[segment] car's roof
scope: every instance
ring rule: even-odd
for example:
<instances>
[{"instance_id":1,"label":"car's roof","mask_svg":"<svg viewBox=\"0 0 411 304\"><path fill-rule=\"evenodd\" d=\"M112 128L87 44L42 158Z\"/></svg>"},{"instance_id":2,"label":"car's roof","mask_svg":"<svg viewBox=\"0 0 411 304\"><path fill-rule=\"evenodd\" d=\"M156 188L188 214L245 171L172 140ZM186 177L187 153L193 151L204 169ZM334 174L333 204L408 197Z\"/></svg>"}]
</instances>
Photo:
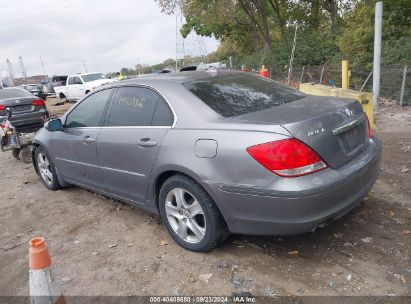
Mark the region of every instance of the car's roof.
<instances>
[{"instance_id":1,"label":"car's roof","mask_svg":"<svg viewBox=\"0 0 411 304\"><path fill-rule=\"evenodd\" d=\"M175 72L163 74L152 74L144 75L134 78L123 80L119 82L109 84L114 86L119 85L129 85L145 83L149 82L153 84L158 83L168 82L183 83L191 81L200 80L221 76L235 74L240 74L245 72L234 71L214 70L208 71L195 71Z\"/></svg>"},{"instance_id":2,"label":"car's roof","mask_svg":"<svg viewBox=\"0 0 411 304\"><path fill-rule=\"evenodd\" d=\"M105 74L101 72L88 72L86 73L79 73L67 76L52 76L55 77L70 77L81 76L95 74Z\"/></svg>"}]
</instances>

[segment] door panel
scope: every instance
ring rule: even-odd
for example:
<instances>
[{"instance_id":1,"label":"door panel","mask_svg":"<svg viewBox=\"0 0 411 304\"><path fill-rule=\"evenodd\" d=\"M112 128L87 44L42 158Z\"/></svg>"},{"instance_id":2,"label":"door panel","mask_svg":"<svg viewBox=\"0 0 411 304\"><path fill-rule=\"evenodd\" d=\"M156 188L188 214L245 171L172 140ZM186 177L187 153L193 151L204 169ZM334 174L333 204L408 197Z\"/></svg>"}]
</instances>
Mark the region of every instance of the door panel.
<instances>
[{"instance_id":1,"label":"door panel","mask_svg":"<svg viewBox=\"0 0 411 304\"><path fill-rule=\"evenodd\" d=\"M110 97L112 93L113 89L107 89L93 93L75 107L72 111L67 114L62 131L56 132L53 134L52 149L54 155L55 163L60 172L66 180L97 189L104 190L104 186L102 180L101 171L99 168L97 156L97 141Z\"/></svg>"},{"instance_id":2,"label":"door panel","mask_svg":"<svg viewBox=\"0 0 411 304\"><path fill-rule=\"evenodd\" d=\"M120 127L116 128L104 127L99 134L97 147L98 151L98 161L102 171L103 181L108 192L120 197L140 203L144 203L151 172L160 145L169 129L168 127L162 128L146 128Z\"/></svg>"},{"instance_id":3,"label":"door panel","mask_svg":"<svg viewBox=\"0 0 411 304\"><path fill-rule=\"evenodd\" d=\"M80 77L76 76L74 77L70 77L68 83L67 89L67 93L66 97L67 97L70 99L78 99L83 95L81 94L83 87L83 83Z\"/></svg>"},{"instance_id":4,"label":"door panel","mask_svg":"<svg viewBox=\"0 0 411 304\"><path fill-rule=\"evenodd\" d=\"M101 189L105 188L102 184L101 172L98 166L96 142L100 130L100 126L95 128L68 128L56 133L57 133L52 143L52 149L55 153L55 159L56 165L65 180L73 181L92 188Z\"/></svg>"},{"instance_id":5,"label":"door panel","mask_svg":"<svg viewBox=\"0 0 411 304\"><path fill-rule=\"evenodd\" d=\"M173 114L167 104L157 92L148 88L140 87L120 87L116 92L106 119L105 125L101 130L98 140L97 148L98 160L102 171L104 183L108 192L120 197L139 203L145 203L146 194L152 168L156 158L158 150L174 120Z\"/></svg>"}]
</instances>

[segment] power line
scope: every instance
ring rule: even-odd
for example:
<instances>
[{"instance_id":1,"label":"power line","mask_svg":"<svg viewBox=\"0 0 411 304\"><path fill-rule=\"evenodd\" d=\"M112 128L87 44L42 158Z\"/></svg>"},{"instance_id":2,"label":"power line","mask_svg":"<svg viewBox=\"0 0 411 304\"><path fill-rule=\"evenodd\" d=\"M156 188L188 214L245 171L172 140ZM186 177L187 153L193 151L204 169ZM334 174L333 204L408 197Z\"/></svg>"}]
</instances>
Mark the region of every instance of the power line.
<instances>
[{"instance_id":1,"label":"power line","mask_svg":"<svg viewBox=\"0 0 411 304\"><path fill-rule=\"evenodd\" d=\"M18 27L13 28L0 31L0 34L3 33L14 31L18 31L19 30L24 29L29 26L47 22L64 17L75 14L81 14L86 12L92 9L100 8L100 7L111 4L116 2L120 2L118 0L114 0L114 1L105 2L105 3L94 6L87 8L84 9L80 11L74 11L63 15L57 16L56 16L33 23L26 24Z\"/></svg>"},{"instance_id":2,"label":"power line","mask_svg":"<svg viewBox=\"0 0 411 304\"><path fill-rule=\"evenodd\" d=\"M65 7L61 7L54 9L50 10L46 10L39 14L31 15L26 16L22 18L14 19L13 20L8 22L0 23L0 26L4 25L8 25L11 23L18 23L22 20L27 20L25 19L30 18L46 15L52 12L58 11L62 11L67 10L67 9L81 4L88 3L86 2L91 0L85 0L83 1L77 2L71 5ZM58 4L60 3L56 3L54 4ZM22 14L18 14L16 15L20 15Z\"/></svg>"},{"instance_id":3,"label":"power line","mask_svg":"<svg viewBox=\"0 0 411 304\"><path fill-rule=\"evenodd\" d=\"M16 4L16 0L12 0L14 1L11 1L7 3L1 3L4 5L0 5L0 8L5 7L12 5L15 6ZM17 4L25 3L23 2L27 2L30 0L24 0L19 3L18 1Z\"/></svg>"},{"instance_id":4,"label":"power line","mask_svg":"<svg viewBox=\"0 0 411 304\"><path fill-rule=\"evenodd\" d=\"M8 14L4 16L1 17L2 20L5 19L11 18L18 15L19 16L24 15L28 12L36 11L40 10L44 10L44 7L40 6L37 6L32 9L22 12L21 11L19 4L14 4L13 8L15 8L19 11L12 14ZM60 4L61 3L58 2L48 5L48 7L56 4Z\"/></svg>"}]
</instances>

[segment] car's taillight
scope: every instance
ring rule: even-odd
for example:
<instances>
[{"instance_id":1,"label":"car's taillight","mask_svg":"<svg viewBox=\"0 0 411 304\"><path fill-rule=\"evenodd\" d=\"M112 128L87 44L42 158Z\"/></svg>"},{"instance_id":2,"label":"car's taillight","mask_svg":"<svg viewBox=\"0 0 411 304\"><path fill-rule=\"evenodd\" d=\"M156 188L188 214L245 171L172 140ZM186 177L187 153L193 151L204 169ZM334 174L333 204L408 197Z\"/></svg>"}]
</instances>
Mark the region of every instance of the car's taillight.
<instances>
[{"instance_id":1,"label":"car's taillight","mask_svg":"<svg viewBox=\"0 0 411 304\"><path fill-rule=\"evenodd\" d=\"M32 104L34 106L45 106L45 104L44 100L40 99L37 99L33 101Z\"/></svg>"},{"instance_id":2,"label":"car's taillight","mask_svg":"<svg viewBox=\"0 0 411 304\"><path fill-rule=\"evenodd\" d=\"M0 111L1 111L5 110L5 106L4 105L0 105Z\"/></svg>"},{"instance_id":3,"label":"car's taillight","mask_svg":"<svg viewBox=\"0 0 411 304\"><path fill-rule=\"evenodd\" d=\"M327 166L325 162L320 158L318 154L309 147L300 141L294 138L287 139L274 142L265 143L253 146L247 148L247 152L257 161L266 168L271 171L280 176L287 177L295 177L310 174L325 169Z\"/></svg>"},{"instance_id":4,"label":"car's taillight","mask_svg":"<svg viewBox=\"0 0 411 304\"><path fill-rule=\"evenodd\" d=\"M365 111L364 113L367 123L368 135L369 138L373 137L372 136L372 130L371 128L369 119L367 114L366 113Z\"/></svg>"}]
</instances>

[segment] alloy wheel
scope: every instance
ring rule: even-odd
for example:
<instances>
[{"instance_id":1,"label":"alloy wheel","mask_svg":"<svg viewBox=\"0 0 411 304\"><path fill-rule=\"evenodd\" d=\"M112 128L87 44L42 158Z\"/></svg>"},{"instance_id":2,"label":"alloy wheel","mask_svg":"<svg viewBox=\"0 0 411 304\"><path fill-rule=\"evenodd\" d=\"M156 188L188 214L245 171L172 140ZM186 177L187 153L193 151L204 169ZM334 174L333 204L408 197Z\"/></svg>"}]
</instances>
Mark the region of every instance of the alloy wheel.
<instances>
[{"instance_id":1,"label":"alloy wheel","mask_svg":"<svg viewBox=\"0 0 411 304\"><path fill-rule=\"evenodd\" d=\"M168 192L165 201L165 210L169 224L177 235L186 242L193 243L199 243L204 238L206 231L206 222L204 212L200 204L193 194L182 188L174 188Z\"/></svg>"},{"instance_id":2,"label":"alloy wheel","mask_svg":"<svg viewBox=\"0 0 411 304\"><path fill-rule=\"evenodd\" d=\"M51 171L50 164L47 157L44 153L40 152L39 154L38 152L37 161L38 169L42 179L47 185L51 186L53 183L53 175Z\"/></svg>"}]
</instances>

